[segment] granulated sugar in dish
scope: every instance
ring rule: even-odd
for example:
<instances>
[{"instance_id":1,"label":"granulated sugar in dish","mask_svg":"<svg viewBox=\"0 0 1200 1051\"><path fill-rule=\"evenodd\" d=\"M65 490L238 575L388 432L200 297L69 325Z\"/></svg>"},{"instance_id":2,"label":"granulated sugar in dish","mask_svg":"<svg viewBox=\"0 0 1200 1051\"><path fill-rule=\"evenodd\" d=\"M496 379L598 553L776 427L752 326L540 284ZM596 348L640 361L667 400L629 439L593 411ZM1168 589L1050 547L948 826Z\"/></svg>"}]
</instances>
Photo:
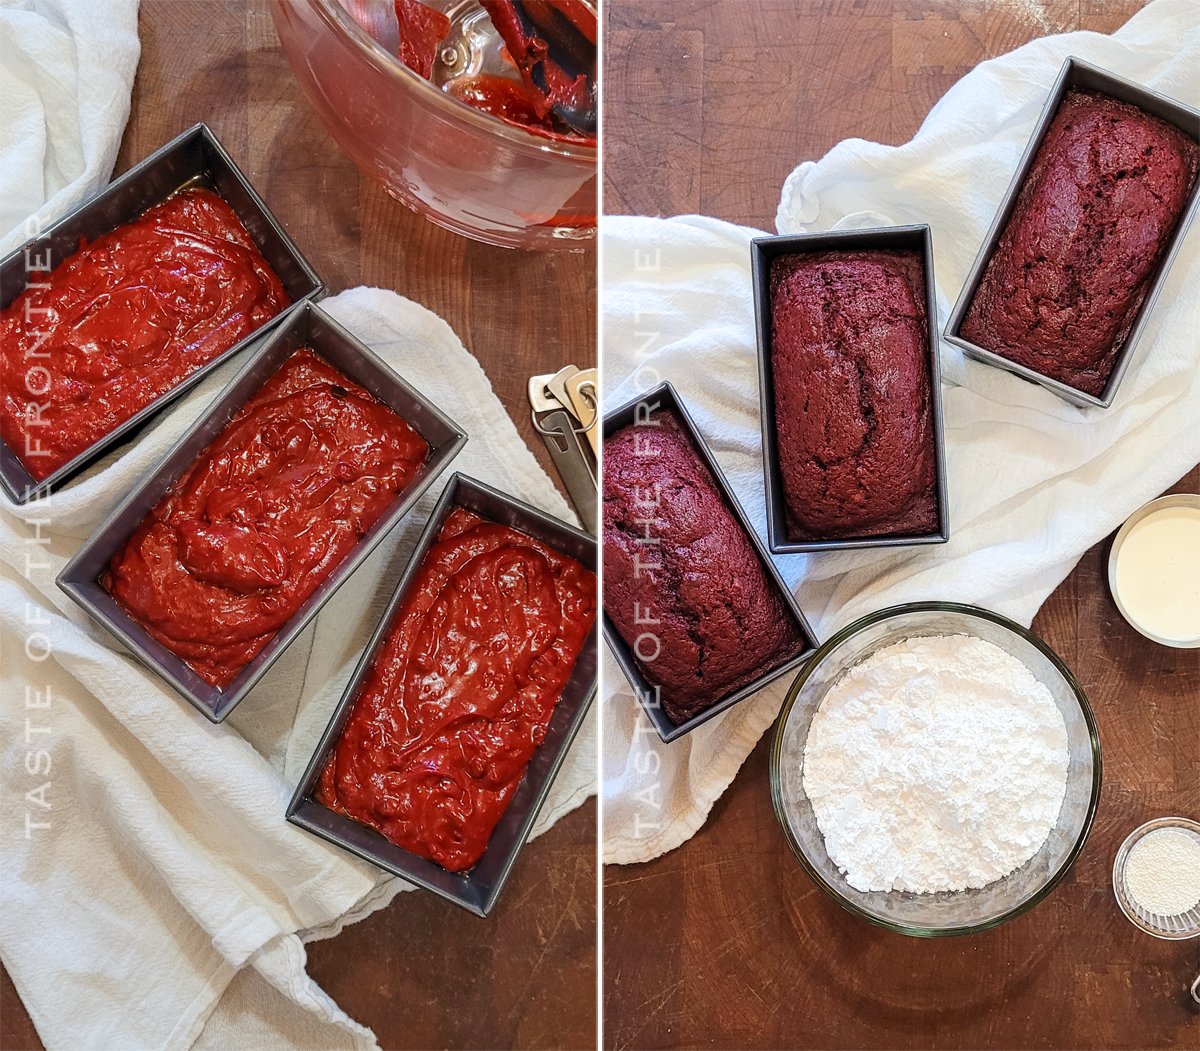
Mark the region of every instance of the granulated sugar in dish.
<instances>
[{"instance_id":1,"label":"granulated sugar in dish","mask_svg":"<svg viewBox=\"0 0 1200 1051\"><path fill-rule=\"evenodd\" d=\"M1147 913L1165 917L1180 916L1200 903L1200 841L1193 835L1181 830L1163 828L1149 832L1133 845L1125 862L1124 877L1128 896Z\"/></svg>"},{"instance_id":2,"label":"granulated sugar in dish","mask_svg":"<svg viewBox=\"0 0 1200 1051\"><path fill-rule=\"evenodd\" d=\"M984 887L1021 867L1040 850L1056 823L1066 790L1069 750L1065 722L1048 689L1019 661L994 644L970 635L910 638L885 647L847 671L826 693L811 723L803 760L803 784L831 858L856 890L931 893Z\"/></svg>"}]
</instances>

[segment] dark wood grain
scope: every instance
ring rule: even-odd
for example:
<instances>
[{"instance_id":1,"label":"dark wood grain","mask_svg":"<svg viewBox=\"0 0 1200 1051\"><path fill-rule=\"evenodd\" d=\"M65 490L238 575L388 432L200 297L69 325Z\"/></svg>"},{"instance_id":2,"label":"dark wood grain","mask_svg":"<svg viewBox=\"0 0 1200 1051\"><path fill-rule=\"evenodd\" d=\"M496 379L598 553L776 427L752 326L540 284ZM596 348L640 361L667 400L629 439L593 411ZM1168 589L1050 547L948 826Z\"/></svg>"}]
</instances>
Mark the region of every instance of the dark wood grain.
<instances>
[{"instance_id":1,"label":"dark wood grain","mask_svg":"<svg viewBox=\"0 0 1200 1051\"><path fill-rule=\"evenodd\" d=\"M527 443L553 476L552 466L529 421L524 391L529 374L595 362L595 253L537 255L492 248L447 233L405 209L354 168L309 108L279 50L267 4L185 0L143 0L139 21L142 49L131 113L117 165L117 174L197 120L207 121L334 292L365 283L395 290L442 315L478 359ZM402 894L386 909L332 939L309 946L309 971L351 1016L373 1028L384 1048L595 1047L596 919L595 807L591 801L525 850L503 900L485 922L424 893ZM0 1046L7 1049L41 1046L6 974L0 984Z\"/></svg>"},{"instance_id":2,"label":"dark wood grain","mask_svg":"<svg viewBox=\"0 0 1200 1051\"><path fill-rule=\"evenodd\" d=\"M700 832L683 847L651 863L605 868L604 1043L609 1048L1154 1048L1200 1046L1200 1019L1185 990L1200 966L1195 944L1160 942L1137 932L1118 912L1111 891L1111 863L1120 840L1141 821L1167 813L1200 813L1200 652L1158 648L1125 625L1104 586L1108 541L1094 547L1040 611L1033 628L1064 657L1089 693L1101 730L1105 777L1100 811L1086 849L1066 881L1033 912L982 936L928 942L888 934L852 917L824 895L794 862L773 815L768 782L768 737L760 742ZM966 3L910 0L741 0L737 3L688 0L608 0L605 178L606 211L651 214L700 212L770 230L782 180L798 161L817 157L848 135L897 144L911 137L936 99L977 63L1046 33L1084 28L1111 32L1141 5L1134 0ZM1176 489L1198 491L1200 471L1193 470Z\"/></svg>"},{"instance_id":3,"label":"dark wood grain","mask_svg":"<svg viewBox=\"0 0 1200 1051\"><path fill-rule=\"evenodd\" d=\"M1040 36L1079 28L1111 33L1143 5L1139 0L725 0L609 0L606 4L604 211L611 214L673 215L696 212L771 230L782 181L801 160L818 158L842 139L856 136L895 145L910 139L934 103L973 66Z\"/></svg>"}]
</instances>

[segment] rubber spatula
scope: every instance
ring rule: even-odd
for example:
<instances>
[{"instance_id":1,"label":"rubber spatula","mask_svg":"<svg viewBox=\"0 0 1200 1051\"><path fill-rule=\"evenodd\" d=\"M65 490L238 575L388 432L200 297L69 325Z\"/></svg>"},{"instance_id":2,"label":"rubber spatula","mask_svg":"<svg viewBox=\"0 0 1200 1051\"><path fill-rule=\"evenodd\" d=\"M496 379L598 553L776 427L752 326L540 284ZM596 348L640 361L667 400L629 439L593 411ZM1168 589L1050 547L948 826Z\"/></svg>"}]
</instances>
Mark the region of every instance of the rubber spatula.
<instances>
[{"instance_id":1,"label":"rubber spatula","mask_svg":"<svg viewBox=\"0 0 1200 1051\"><path fill-rule=\"evenodd\" d=\"M573 130L586 135L595 135L597 126L596 55L597 22L595 12L582 0L479 0L496 28L527 86L546 102L548 110Z\"/></svg>"}]
</instances>

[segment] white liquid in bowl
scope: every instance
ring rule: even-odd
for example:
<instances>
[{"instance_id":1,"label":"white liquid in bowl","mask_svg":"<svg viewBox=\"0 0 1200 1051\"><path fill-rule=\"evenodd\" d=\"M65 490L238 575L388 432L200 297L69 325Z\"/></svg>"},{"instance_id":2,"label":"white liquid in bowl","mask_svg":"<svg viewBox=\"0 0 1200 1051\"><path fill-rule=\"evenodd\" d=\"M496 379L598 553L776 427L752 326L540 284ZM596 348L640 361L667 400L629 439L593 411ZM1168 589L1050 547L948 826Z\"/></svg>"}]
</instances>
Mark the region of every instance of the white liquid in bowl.
<instances>
[{"instance_id":1,"label":"white liquid in bowl","mask_svg":"<svg viewBox=\"0 0 1200 1051\"><path fill-rule=\"evenodd\" d=\"M1200 505L1164 507L1151 513L1136 523L1125 537L1117 553L1114 584L1124 612L1139 627L1149 634L1170 642L1187 643L1200 639Z\"/></svg>"}]
</instances>

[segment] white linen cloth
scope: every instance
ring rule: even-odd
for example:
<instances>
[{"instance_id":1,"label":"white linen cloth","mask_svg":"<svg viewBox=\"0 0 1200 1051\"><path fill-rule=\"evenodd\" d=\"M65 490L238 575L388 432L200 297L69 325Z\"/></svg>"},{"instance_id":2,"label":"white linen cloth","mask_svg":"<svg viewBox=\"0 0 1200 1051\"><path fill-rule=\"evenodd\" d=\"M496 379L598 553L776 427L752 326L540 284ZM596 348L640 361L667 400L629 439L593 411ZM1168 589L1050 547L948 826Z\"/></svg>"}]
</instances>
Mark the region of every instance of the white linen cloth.
<instances>
[{"instance_id":1,"label":"white linen cloth","mask_svg":"<svg viewBox=\"0 0 1200 1051\"><path fill-rule=\"evenodd\" d=\"M964 357L948 343L941 346L951 534L948 545L775 557L820 640L867 612L908 600L953 600L986 606L1026 625L1084 551L1200 461L1200 229L1193 229L1183 245L1115 402L1109 410L1080 410L1040 387ZM1200 12L1194 0L1157 0L1110 37L1084 32L1045 38L979 66L952 88L929 115L913 140L897 148L854 139L842 142L819 161L801 164L785 182L776 222L780 233L917 223L932 225L939 319L943 326L1064 59L1073 54L1196 107L1200 102ZM759 232L701 216L670 219L606 218L603 223L605 400L609 410L665 378L677 386L761 536L766 537L749 242ZM680 845L696 832L778 710L791 676L783 678L671 745L659 742L614 660L606 653L603 676L604 860L621 864L648 860Z\"/></svg>"},{"instance_id":2,"label":"white linen cloth","mask_svg":"<svg viewBox=\"0 0 1200 1051\"><path fill-rule=\"evenodd\" d=\"M465 428L471 439L443 476L343 587L222 726L214 726L128 656L57 589L53 579L83 540L209 404L248 356L243 353L178 402L126 452L112 455L49 500L0 507L4 571L0 586L0 706L3 850L0 855L0 953L48 1048L188 1048L198 1039L201 1047L374 1047L372 1033L349 1019L306 975L303 941L324 937L390 901L402 884L284 820L285 806L447 477L459 470L573 522L571 511L518 435L479 365L441 318L390 291L357 287L321 305ZM595 792L595 716L591 716L564 765L533 834L544 830ZM227 1004L218 1002L240 970Z\"/></svg>"},{"instance_id":3,"label":"white linen cloth","mask_svg":"<svg viewBox=\"0 0 1200 1051\"><path fill-rule=\"evenodd\" d=\"M131 91L141 49L137 31L138 0L0 0L0 257L22 244L40 228L67 212L81 200L98 192L109 180L129 111Z\"/></svg>"},{"instance_id":4,"label":"white linen cloth","mask_svg":"<svg viewBox=\"0 0 1200 1051\"><path fill-rule=\"evenodd\" d=\"M389 901L403 885L284 822L284 807L444 480L440 481L334 598L224 726L214 727L128 658L58 592L53 578L81 542L207 405L248 355L242 354L176 405L130 447L47 501L19 507L0 502L0 705L3 848L0 852L0 953L46 1046L54 1048L372 1047L373 1034L350 1020L305 974L303 940L325 937ZM136 0L0 0L0 256L101 189L109 179L126 121L139 53ZM443 320L391 292L358 288L324 304L474 436L446 473L461 469L566 519L572 514L518 436L477 363ZM534 832L535 836L594 792L595 729L590 719L563 769Z\"/></svg>"}]
</instances>

